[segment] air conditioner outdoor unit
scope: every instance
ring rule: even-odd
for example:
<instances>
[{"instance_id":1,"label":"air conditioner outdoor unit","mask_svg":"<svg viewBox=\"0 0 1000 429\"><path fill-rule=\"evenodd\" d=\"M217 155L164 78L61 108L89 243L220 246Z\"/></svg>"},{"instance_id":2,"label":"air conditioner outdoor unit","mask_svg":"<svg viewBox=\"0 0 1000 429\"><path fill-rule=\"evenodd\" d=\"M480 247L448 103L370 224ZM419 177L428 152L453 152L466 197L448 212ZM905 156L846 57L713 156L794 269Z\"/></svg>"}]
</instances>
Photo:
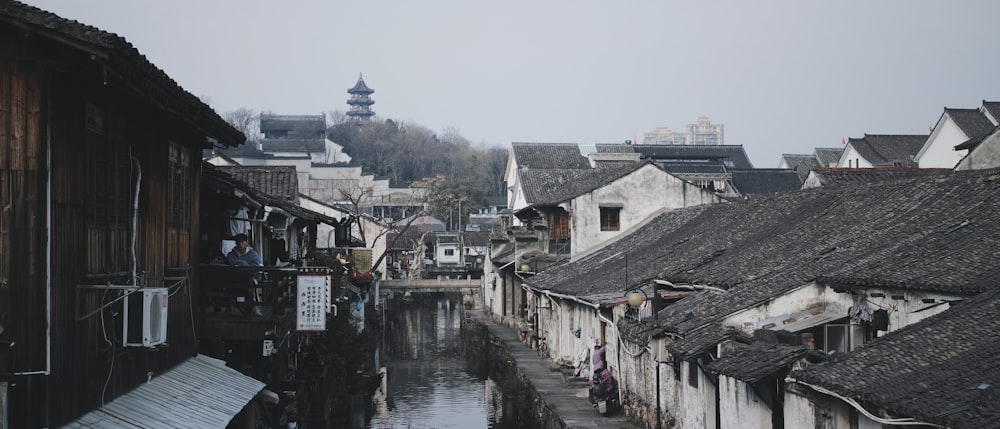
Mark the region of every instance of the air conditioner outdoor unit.
<instances>
[{"instance_id":1,"label":"air conditioner outdoor unit","mask_svg":"<svg viewBox=\"0 0 1000 429\"><path fill-rule=\"evenodd\" d=\"M167 338L168 304L168 288L142 288L131 293L124 298L123 325L123 336L122 340L124 346L151 347L165 343Z\"/></svg>"}]
</instances>

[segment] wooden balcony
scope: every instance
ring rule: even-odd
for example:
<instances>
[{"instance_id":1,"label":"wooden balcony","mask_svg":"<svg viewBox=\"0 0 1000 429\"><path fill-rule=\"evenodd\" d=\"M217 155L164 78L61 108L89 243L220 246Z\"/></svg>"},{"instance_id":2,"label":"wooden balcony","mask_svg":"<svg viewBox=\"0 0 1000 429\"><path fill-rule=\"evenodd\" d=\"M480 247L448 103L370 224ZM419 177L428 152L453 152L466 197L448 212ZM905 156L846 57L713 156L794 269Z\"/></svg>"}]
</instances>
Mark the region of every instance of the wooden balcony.
<instances>
[{"instance_id":1,"label":"wooden balcony","mask_svg":"<svg viewBox=\"0 0 1000 429\"><path fill-rule=\"evenodd\" d=\"M208 339L245 340L260 340L268 338L276 332L295 325L295 292L297 267L251 267L208 264L199 266L199 276L204 326L200 337Z\"/></svg>"}]
</instances>

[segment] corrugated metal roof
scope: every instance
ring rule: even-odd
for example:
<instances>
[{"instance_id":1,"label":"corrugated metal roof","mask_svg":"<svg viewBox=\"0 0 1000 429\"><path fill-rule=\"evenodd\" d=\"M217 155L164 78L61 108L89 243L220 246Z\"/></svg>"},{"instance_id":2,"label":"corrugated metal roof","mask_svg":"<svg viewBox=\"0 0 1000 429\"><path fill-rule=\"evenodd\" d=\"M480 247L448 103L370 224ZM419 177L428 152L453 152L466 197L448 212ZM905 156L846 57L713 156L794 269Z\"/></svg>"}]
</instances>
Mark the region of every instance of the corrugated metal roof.
<instances>
[{"instance_id":1,"label":"corrugated metal roof","mask_svg":"<svg viewBox=\"0 0 1000 429\"><path fill-rule=\"evenodd\" d=\"M224 428L238 412L266 385L225 366L224 361L201 355L189 359L166 373L153 379L130 392L68 424L64 428L147 428L151 427L190 428Z\"/></svg>"}]
</instances>

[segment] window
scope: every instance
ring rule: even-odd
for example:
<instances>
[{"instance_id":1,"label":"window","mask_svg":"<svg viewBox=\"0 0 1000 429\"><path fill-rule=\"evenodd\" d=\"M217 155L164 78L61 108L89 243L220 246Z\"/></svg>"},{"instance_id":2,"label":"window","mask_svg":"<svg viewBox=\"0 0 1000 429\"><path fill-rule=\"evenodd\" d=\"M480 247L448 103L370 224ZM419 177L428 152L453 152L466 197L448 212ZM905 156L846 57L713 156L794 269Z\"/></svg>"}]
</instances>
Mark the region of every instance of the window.
<instances>
[{"instance_id":1,"label":"window","mask_svg":"<svg viewBox=\"0 0 1000 429\"><path fill-rule=\"evenodd\" d=\"M688 385L692 387L699 387L699 371L698 362L695 360L688 362Z\"/></svg>"},{"instance_id":2,"label":"window","mask_svg":"<svg viewBox=\"0 0 1000 429\"><path fill-rule=\"evenodd\" d=\"M85 141L87 148L87 192L94 197L89 202L87 213L87 223L92 229L108 231L128 228L130 224L130 209L133 196L132 162L130 158L128 146L125 142L125 124L119 116L110 115L102 107L88 102L85 108L85 122L86 126Z\"/></svg>"},{"instance_id":3,"label":"window","mask_svg":"<svg viewBox=\"0 0 1000 429\"><path fill-rule=\"evenodd\" d=\"M620 217L621 207L600 207L600 223L601 231L618 231L620 228Z\"/></svg>"},{"instance_id":4,"label":"window","mask_svg":"<svg viewBox=\"0 0 1000 429\"><path fill-rule=\"evenodd\" d=\"M564 211L559 211L551 216L550 221L550 232L551 240L558 241L568 240L571 238L570 227L570 216Z\"/></svg>"},{"instance_id":5,"label":"window","mask_svg":"<svg viewBox=\"0 0 1000 429\"><path fill-rule=\"evenodd\" d=\"M453 249L445 249L444 251L444 255L447 256L454 256L455 252L455 250Z\"/></svg>"}]
</instances>

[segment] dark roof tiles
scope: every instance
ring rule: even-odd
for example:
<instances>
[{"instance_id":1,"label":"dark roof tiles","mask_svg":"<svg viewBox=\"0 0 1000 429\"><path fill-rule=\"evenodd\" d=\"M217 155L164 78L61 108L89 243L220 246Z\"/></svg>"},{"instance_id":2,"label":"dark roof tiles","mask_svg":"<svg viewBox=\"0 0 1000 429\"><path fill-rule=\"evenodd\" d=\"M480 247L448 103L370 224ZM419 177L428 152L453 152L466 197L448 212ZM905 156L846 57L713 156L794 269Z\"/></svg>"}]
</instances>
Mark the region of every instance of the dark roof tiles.
<instances>
[{"instance_id":1,"label":"dark roof tiles","mask_svg":"<svg viewBox=\"0 0 1000 429\"><path fill-rule=\"evenodd\" d=\"M591 165L586 157L581 154L578 145L565 143L520 143L514 142L512 146L513 155L518 166L536 169L590 169Z\"/></svg>"},{"instance_id":2,"label":"dark roof tiles","mask_svg":"<svg viewBox=\"0 0 1000 429\"><path fill-rule=\"evenodd\" d=\"M849 138L849 144L862 156L874 166L891 166L895 165L906 166L914 165L914 158L924 145L929 135L871 135L867 134L862 138Z\"/></svg>"},{"instance_id":3,"label":"dark roof tiles","mask_svg":"<svg viewBox=\"0 0 1000 429\"><path fill-rule=\"evenodd\" d=\"M732 177L732 183L741 196L756 196L764 194L769 194L794 190L798 190L802 184L802 180L797 172L790 169L769 169L735 170L730 170Z\"/></svg>"},{"instance_id":4,"label":"dark roof tiles","mask_svg":"<svg viewBox=\"0 0 1000 429\"><path fill-rule=\"evenodd\" d=\"M298 203L298 182L295 166L216 166L217 170L226 173L247 184L258 191L289 203Z\"/></svg>"},{"instance_id":5,"label":"dark roof tiles","mask_svg":"<svg viewBox=\"0 0 1000 429\"><path fill-rule=\"evenodd\" d=\"M980 109L962 109L946 108L945 113L950 116L959 128L967 135L969 139L980 137L992 131L995 126Z\"/></svg>"},{"instance_id":6,"label":"dark roof tiles","mask_svg":"<svg viewBox=\"0 0 1000 429\"><path fill-rule=\"evenodd\" d=\"M867 343L861 348L828 363L818 364L792 374L796 380L818 386L848 397L855 398L898 415L953 428L975 428L1000 427L1000 368L997 357L1000 353L1000 318L1000 290L995 290L968 299L950 310Z\"/></svg>"},{"instance_id":7,"label":"dark roof tiles","mask_svg":"<svg viewBox=\"0 0 1000 429\"><path fill-rule=\"evenodd\" d=\"M663 212L628 235L558 268L549 269L525 281L531 287L580 296L623 289L626 272L629 284L648 283L654 279L714 286L728 290L724 293L702 292L671 304L660 323L665 329L682 334L736 312L760 304L821 276L849 280L860 288L890 284L895 288L967 295L996 288L998 249L1000 245L1000 197L1000 171L971 171L916 177L858 187L821 188L777 194L750 201L714 204Z\"/></svg>"},{"instance_id":8,"label":"dark roof tiles","mask_svg":"<svg viewBox=\"0 0 1000 429\"><path fill-rule=\"evenodd\" d=\"M637 162L628 162L614 163L597 168L577 169L549 169L521 168L518 172L521 185L525 195L525 201L531 205L545 205L556 204L576 197L599 188L631 173L647 165L657 168L654 164L641 161Z\"/></svg>"},{"instance_id":9,"label":"dark roof tiles","mask_svg":"<svg viewBox=\"0 0 1000 429\"><path fill-rule=\"evenodd\" d=\"M895 180L903 180L916 177L936 175L943 176L949 175L954 171L950 169L939 169L907 167L880 167L878 168L816 168L813 173L822 186L830 187L867 185L880 183Z\"/></svg>"},{"instance_id":10,"label":"dark roof tiles","mask_svg":"<svg viewBox=\"0 0 1000 429\"><path fill-rule=\"evenodd\" d=\"M815 155L799 154L783 154L782 159L785 164L799 176L800 183L804 181L813 168L821 166L820 162Z\"/></svg>"}]
</instances>

